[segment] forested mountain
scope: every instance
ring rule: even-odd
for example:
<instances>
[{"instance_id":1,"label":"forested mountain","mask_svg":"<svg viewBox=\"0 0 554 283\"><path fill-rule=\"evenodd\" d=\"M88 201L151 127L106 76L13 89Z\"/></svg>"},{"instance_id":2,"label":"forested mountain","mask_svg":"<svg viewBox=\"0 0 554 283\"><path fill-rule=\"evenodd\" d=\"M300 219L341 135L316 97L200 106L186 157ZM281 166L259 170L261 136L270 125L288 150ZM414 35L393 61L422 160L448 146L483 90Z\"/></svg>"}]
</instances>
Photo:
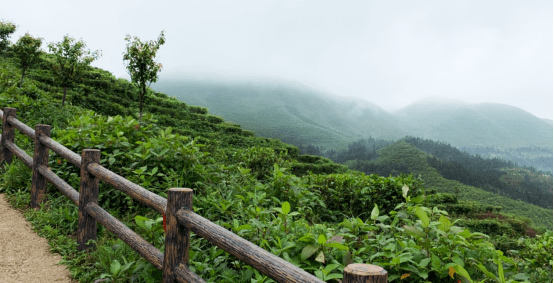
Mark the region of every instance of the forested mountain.
<instances>
[{"instance_id":1,"label":"forested mountain","mask_svg":"<svg viewBox=\"0 0 554 283\"><path fill-rule=\"evenodd\" d=\"M311 144L331 149L344 148L348 142L361 138L367 137L366 133L371 133L375 136L393 138L399 138L403 136L397 120L390 114L376 105L361 99L337 97L297 84L270 81L248 82L198 81L175 81L163 80L153 85L154 89L175 97L184 102L209 108L210 112L241 125L245 129L254 131L260 136L276 138L295 145L306 144Z\"/></svg>"},{"instance_id":2,"label":"forested mountain","mask_svg":"<svg viewBox=\"0 0 554 283\"><path fill-rule=\"evenodd\" d=\"M395 117L401 119L403 128L406 134L423 138L447 142L456 147L477 147L494 146L504 149L518 147L533 146L546 147L552 149L553 133L552 125L533 115L519 108L513 106L495 103L479 103L475 104L435 97L430 97L411 104L394 112Z\"/></svg>"},{"instance_id":3,"label":"forested mountain","mask_svg":"<svg viewBox=\"0 0 554 283\"><path fill-rule=\"evenodd\" d=\"M500 148L489 146L491 147L459 147L460 150L473 154L477 154L484 158L500 158L505 160L509 160L516 163L521 166L533 167L538 170L553 173L553 152L552 148L531 146L505 149L498 149Z\"/></svg>"},{"instance_id":4,"label":"forested mountain","mask_svg":"<svg viewBox=\"0 0 554 283\"><path fill-rule=\"evenodd\" d=\"M533 167L523 166L511 161L506 161L500 157L487 158L459 150L447 143L407 136L401 140L427 153L426 162L421 166L431 166L445 179L454 180L466 185L478 188L517 200L521 200L545 208L552 209L552 173L541 172ZM380 159L379 150L395 143L395 142L370 137L366 140L361 140L348 144L348 149L338 151L332 150L325 151L321 148L310 145L300 147L301 153L314 154L324 156L336 162L345 164L352 168L359 170L367 174L392 175L415 173L414 167L407 167L401 163L380 162L375 159Z\"/></svg>"},{"instance_id":5,"label":"forested mountain","mask_svg":"<svg viewBox=\"0 0 554 283\"><path fill-rule=\"evenodd\" d=\"M538 177L532 174L522 176L522 172L514 169L502 170L494 169L509 163L498 160L488 160L480 163L480 157L463 157L459 159L453 158L463 163L443 161L411 144L408 140L414 141L414 137L401 140L390 145L377 150L377 156L370 160L358 160L349 164L350 168L361 171L367 174L377 174L388 173L394 175L409 174L420 175L428 188L435 189L439 192L457 195L460 200L479 202L486 205L503 206L502 211L528 217L537 223L544 223L552 227L552 175ZM484 188L475 186L470 183L486 186ZM512 179L517 179L520 183L516 185Z\"/></svg>"},{"instance_id":6,"label":"forested mountain","mask_svg":"<svg viewBox=\"0 0 554 283\"><path fill-rule=\"evenodd\" d=\"M417 101L390 114L372 103L359 99L339 97L328 94L297 84L278 82L259 82L245 83L214 81L192 81L162 80L153 87L188 103L208 107L212 112L241 125L243 128L255 131L258 136L273 137L306 149L306 152L329 151L349 150L350 146L358 146L352 142L372 136L377 139L388 140L397 140L407 135L446 142L471 153L479 153L484 157L497 157L516 162L520 165L531 166L543 171L551 171L553 130L552 125L546 121L516 107L493 103L484 103L474 104L456 100L431 97ZM357 157L343 155L332 158L339 163ZM520 153L519 148L541 148L530 153ZM481 148L496 148L495 152L483 153ZM337 155L331 152L327 156Z\"/></svg>"}]
</instances>

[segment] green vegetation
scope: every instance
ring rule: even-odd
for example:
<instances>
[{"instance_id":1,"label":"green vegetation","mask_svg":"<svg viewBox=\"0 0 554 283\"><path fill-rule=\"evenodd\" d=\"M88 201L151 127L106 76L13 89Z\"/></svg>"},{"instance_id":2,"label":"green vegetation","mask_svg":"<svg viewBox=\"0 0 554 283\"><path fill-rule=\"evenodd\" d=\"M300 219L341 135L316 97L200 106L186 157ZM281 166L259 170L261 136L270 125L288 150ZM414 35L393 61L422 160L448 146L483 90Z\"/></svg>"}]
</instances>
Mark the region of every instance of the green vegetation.
<instances>
[{"instance_id":1,"label":"green vegetation","mask_svg":"<svg viewBox=\"0 0 554 283\"><path fill-rule=\"evenodd\" d=\"M127 35L125 39L128 42L126 46L126 52L123 57L124 61L128 61L127 65L127 69L131 77L133 83L139 88L140 92L139 121L142 121L143 101L148 87L150 86L151 82L156 82L158 78L158 72L161 72L162 65L154 61L156 54L159 49L165 42L164 32L162 31L157 41L146 42L142 42L138 37L134 37L131 42L131 35Z\"/></svg>"},{"instance_id":2,"label":"green vegetation","mask_svg":"<svg viewBox=\"0 0 554 283\"><path fill-rule=\"evenodd\" d=\"M65 35L61 42L53 43L48 44L49 51L52 52L54 59L51 64L51 68L53 73L64 88L64 94L62 100L62 107L64 106L67 92L67 88L79 80L80 80L83 69L100 56L100 52L98 51L90 52L89 50L85 50L86 44L81 40L75 42L74 38Z\"/></svg>"},{"instance_id":3,"label":"green vegetation","mask_svg":"<svg viewBox=\"0 0 554 283\"><path fill-rule=\"evenodd\" d=\"M447 179L440 175L439 172L428 163L429 154L417 148L405 141L401 140L389 146L377 150L378 157L370 161L359 161L352 165L353 168L370 174L374 164L381 167L394 168L399 173L420 175L427 189L431 189L441 193L448 193L456 195L460 201L471 201L480 203L484 205L501 206L503 212L510 214L522 216L530 219L533 225L546 227L552 230L552 209L547 209L519 200L515 200L506 196L490 192L471 186L465 185L457 181Z\"/></svg>"},{"instance_id":4,"label":"green vegetation","mask_svg":"<svg viewBox=\"0 0 554 283\"><path fill-rule=\"evenodd\" d=\"M19 66L21 70L21 79L19 85L20 88L22 85L26 70L38 60L40 55L40 47L42 44L42 38L34 38L27 33L19 39L13 49L19 62Z\"/></svg>"},{"instance_id":5,"label":"green vegetation","mask_svg":"<svg viewBox=\"0 0 554 283\"><path fill-rule=\"evenodd\" d=\"M473 154L477 154L485 158L499 158L515 162L521 166L528 167L529 170L533 167L541 171L548 172L552 174L553 170L553 151L551 147L544 147L528 146L526 147L522 147L506 149L501 149L494 147L460 147L460 150Z\"/></svg>"},{"instance_id":6,"label":"green vegetation","mask_svg":"<svg viewBox=\"0 0 554 283\"><path fill-rule=\"evenodd\" d=\"M345 148L347 144L357 139L366 137L366 133L370 132L382 137L397 138L405 136L399 129L394 117L379 107L366 101L342 97L332 97L302 85L285 82L266 81L250 82L200 81L189 81L184 78L177 80L161 78L159 82L152 86L155 90L163 92L173 96L184 102L209 108L211 112L221 116L228 120L239 124L244 128L255 132L259 136L275 138L297 146L311 144L337 150Z\"/></svg>"},{"instance_id":7,"label":"green vegetation","mask_svg":"<svg viewBox=\"0 0 554 283\"><path fill-rule=\"evenodd\" d=\"M9 45L10 44L9 39L11 36L16 30L16 26L14 23L7 21L0 21L0 53L4 51Z\"/></svg>"},{"instance_id":8,"label":"green vegetation","mask_svg":"<svg viewBox=\"0 0 554 283\"><path fill-rule=\"evenodd\" d=\"M208 113L207 109L188 105L161 93L149 92L142 123L138 122L139 110L135 97L138 88L127 81L115 78L105 71L83 65L83 80L66 89L69 94L66 107L61 108L63 83L53 77L47 66L53 55L43 53L36 67L31 67L21 88L17 87L20 77L12 51L0 57L0 106L17 108L19 119L28 125L50 124L52 138L78 153L85 148L102 149L101 165L163 197L170 187L189 187L195 190L193 211L328 282L337 282L348 263L368 263L384 266L391 282L552 282L552 233L542 231L534 238L523 235L516 224L501 229L510 237L515 235L521 238L505 252L496 248L492 237L465 227L443 208L432 203L426 188L436 183L423 184L424 179L437 180L438 172L429 166L422 166L421 178L403 174L397 177L385 177L353 171L326 158L299 154L299 149L276 140L256 137L252 133ZM160 282L162 274L100 225L95 249L88 252L78 252L76 246L77 208L51 185L46 203L37 211L29 210L31 171L17 158L0 173L0 190L7 195L11 204L23 210L37 232L48 240L54 251L62 255L73 276L81 282L93 282L101 277L113 282ZM190 268L208 282L274 282L262 274L192 233L190 247ZM144 238L163 251L164 239L160 215L136 202L119 191L101 182L99 204ZM394 151L391 147L378 149L379 157L388 162L399 162L410 168L425 162L425 153L402 141ZM79 170L52 152L49 166L59 176L75 188L79 188ZM33 141L17 132L15 142L30 155L33 150ZM458 194L459 199L469 199L469 192ZM450 196L450 203L456 205L454 197Z\"/></svg>"}]
</instances>

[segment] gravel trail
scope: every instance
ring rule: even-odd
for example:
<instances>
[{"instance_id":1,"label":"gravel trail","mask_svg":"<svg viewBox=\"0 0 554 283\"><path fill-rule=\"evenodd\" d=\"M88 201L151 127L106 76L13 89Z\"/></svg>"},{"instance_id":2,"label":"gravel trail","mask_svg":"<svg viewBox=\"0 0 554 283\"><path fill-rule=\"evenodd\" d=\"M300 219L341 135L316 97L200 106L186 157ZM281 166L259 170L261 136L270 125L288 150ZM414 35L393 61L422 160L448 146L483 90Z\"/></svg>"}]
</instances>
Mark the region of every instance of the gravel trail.
<instances>
[{"instance_id":1,"label":"gravel trail","mask_svg":"<svg viewBox=\"0 0 554 283\"><path fill-rule=\"evenodd\" d=\"M70 279L70 274L65 265L55 265L63 258L57 254L52 254L49 250L50 247L46 239L39 236L34 232L30 223L28 223L22 214L12 208L6 200L4 194L0 194L0 282L5 283L25 283L42 282L46 283L53 282L77 282Z\"/></svg>"}]
</instances>

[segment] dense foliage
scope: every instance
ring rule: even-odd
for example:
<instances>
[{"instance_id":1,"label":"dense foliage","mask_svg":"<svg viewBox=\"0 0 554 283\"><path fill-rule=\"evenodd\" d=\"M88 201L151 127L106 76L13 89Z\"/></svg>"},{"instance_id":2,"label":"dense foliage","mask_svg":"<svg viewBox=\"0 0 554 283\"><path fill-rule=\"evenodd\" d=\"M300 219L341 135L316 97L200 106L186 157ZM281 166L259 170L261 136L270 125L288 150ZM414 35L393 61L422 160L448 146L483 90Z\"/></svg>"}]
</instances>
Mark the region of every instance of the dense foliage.
<instances>
[{"instance_id":1,"label":"dense foliage","mask_svg":"<svg viewBox=\"0 0 554 283\"><path fill-rule=\"evenodd\" d=\"M126 67L133 83L135 84L140 91L139 95L140 99L139 114L139 121L142 121L142 114L144 98L148 87L149 87L152 82L156 82L158 78L158 74L161 70L162 66L163 65L154 61L156 54L159 49L165 42L164 32L162 31L157 41L143 42L137 37L134 37L131 41L131 35L126 35L125 40L127 41L126 50L122 59L126 61Z\"/></svg>"},{"instance_id":2,"label":"dense foliage","mask_svg":"<svg viewBox=\"0 0 554 283\"><path fill-rule=\"evenodd\" d=\"M32 65L38 61L40 54L40 47L42 44L42 39L37 37L36 39L27 33L19 39L13 48L15 54L18 61L21 72L21 79L19 85L20 88L22 85L26 70Z\"/></svg>"},{"instance_id":3,"label":"dense foliage","mask_svg":"<svg viewBox=\"0 0 554 283\"><path fill-rule=\"evenodd\" d=\"M489 236L463 226L447 210L432 202L422 180L425 176L404 175L388 177L351 171L322 157L299 154L299 149L276 140L254 137L251 133L208 113L205 108L190 106L159 93L152 92L140 129L137 102L133 98L136 88L130 82L115 78L105 71L88 67L84 68L83 81L68 90L71 94L67 107L61 108L61 83L53 78L46 66L50 56L42 53L43 61L30 70L28 79L18 88L19 75L12 56L0 56L0 106L17 108L19 119L28 125L47 124L52 125L51 137L77 153L86 148L102 149L102 165L153 192L165 197L168 189L174 187L194 188L194 208L195 212L328 282L335 282L341 278L344 267L350 263L369 263L382 266L389 272L389 282L552 282L552 254L543 250L552 251L552 233L543 231L536 237L523 236L506 252L497 249ZM100 226L95 250L88 253L76 250L77 207L50 185L48 199L39 211L26 210L25 214L40 235L46 237L54 250L62 255L73 276L81 282L91 282L103 278L113 282L160 282L161 272ZM193 234L190 245L190 268L208 282L274 282L259 272ZM108 185L101 182L99 204L158 248L164 251L164 236L160 216ZM0 174L0 189L15 207L25 209L29 203L31 172L18 158ZM408 158L422 153L405 142L397 145L404 157L399 157L389 147L378 150L378 161L399 162L411 169L424 159ZM79 170L56 154L51 152L49 167L74 188L79 188ZM16 143L30 155L33 150L33 141L17 132ZM443 197L455 205L454 197Z\"/></svg>"},{"instance_id":4,"label":"dense foliage","mask_svg":"<svg viewBox=\"0 0 554 283\"><path fill-rule=\"evenodd\" d=\"M89 52L91 51L86 49L86 43L81 40L77 41L73 38L67 35L65 35L62 41L48 44L48 48L54 58L51 63L51 69L54 75L64 88L64 94L62 100L62 107L64 106L68 87L80 80L83 70L92 62L100 57L101 55L100 51Z\"/></svg>"}]
</instances>

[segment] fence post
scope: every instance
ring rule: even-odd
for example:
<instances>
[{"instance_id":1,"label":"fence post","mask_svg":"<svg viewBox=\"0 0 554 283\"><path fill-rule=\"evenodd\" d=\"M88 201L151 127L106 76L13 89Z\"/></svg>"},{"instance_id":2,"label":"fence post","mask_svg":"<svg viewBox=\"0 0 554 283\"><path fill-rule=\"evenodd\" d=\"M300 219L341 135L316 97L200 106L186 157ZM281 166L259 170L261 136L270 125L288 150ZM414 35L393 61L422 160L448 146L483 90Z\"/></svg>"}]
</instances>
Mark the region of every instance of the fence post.
<instances>
[{"instance_id":1,"label":"fence post","mask_svg":"<svg viewBox=\"0 0 554 283\"><path fill-rule=\"evenodd\" d=\"M10 150L4 146L5 142L8 141L14 142L15 131L14 127L10 125L7 121L8 117L12 116L16 117L16 109L7 107L3 109L3 117L2 132L0 149L2 156L2 162L0 168L3 168L6 163L11 165L12 159L12 154Z\"/></svg>"},{"instance_id":2,"label":"fence post","mask_svg":"<svg viewBox=\"0 0 554 283\"><path fill-rule=\"evenodd\" d=\"M167 204L165 212L167 230L165 238L165 246L163 270L163 282L166 283L174 282L174 270L181 262L188 266L190 241L190 230L184 226L179 224L175 214L182 208L188 210L192 210L192 204L193 190L189 188L171 188L168 193Z\"/></svg>"},{"instance_id":3,"label":"fence post","mask_svg":"<svg viewBox=\"0 0 554 283\"><path fill-rule=\"evenodd\" d=\"M39 138L41 136L45 136L50 137L50 133L51 127L48 125L37 124L35 128L34 152L33 159L33 167L31 199L31 208L34 208L36 210L40 208L40 203L44 202L47 191L47 180L38 171L38 167L42 165L48 167L49 153L48 147L40 143Z\"/></svg>"},{"instance_id":4,"label":"fence post","mask_svg":"<svg viewBox=\"0 0 554 283\"><path fill-rule=\"evenodd\" d=\"M79 215L77 239L78 245L78 250L81 251L90 248L90 245L86 245L88 240L95 240L97 236L97 227L96 220L86 212L85 207L89 202L98 203L99 183L99 179L87 171L87 166L92 163L99 163L101 152L97 149L83 149L82 154L80 180L79 203Z\"/></svg>"},{"instance_id":5,"label":"fence post","mask_svg":"<svg viewBox=\"0 0 554 283\"><path fill-rule=\"evenodd\" d=\"M343 273L343 283L355 283L359 282L370 283L388 283L388 275L386 270L379 266L367 264L350 264L344 268Z\"/></svg>"}]
</instances>

